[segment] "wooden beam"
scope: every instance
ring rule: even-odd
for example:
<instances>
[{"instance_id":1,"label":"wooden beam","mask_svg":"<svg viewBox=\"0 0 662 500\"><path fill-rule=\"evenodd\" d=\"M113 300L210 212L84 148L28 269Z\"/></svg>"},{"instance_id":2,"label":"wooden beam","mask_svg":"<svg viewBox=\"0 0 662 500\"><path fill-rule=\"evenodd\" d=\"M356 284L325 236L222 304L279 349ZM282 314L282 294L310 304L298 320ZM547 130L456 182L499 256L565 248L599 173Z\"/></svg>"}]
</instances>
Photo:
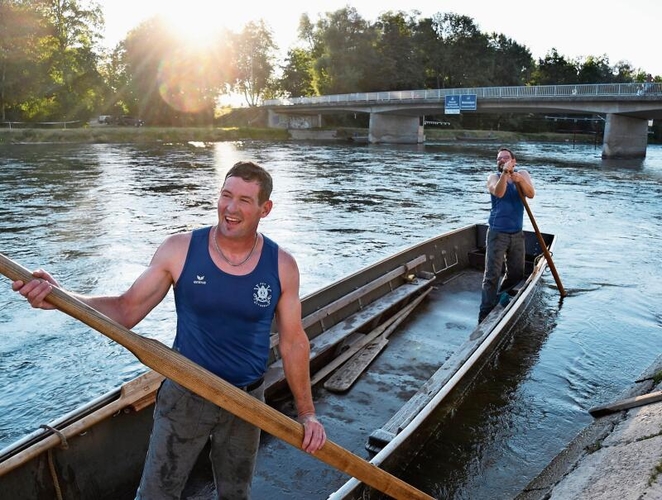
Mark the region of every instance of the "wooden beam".
<instances>
[{"instance_id":1,"label":"wooden beam","mask_svg":"<svg viewBox=\"0 0 662 500\"><path fill-rule=\"evenodd\" d=\"M662 391L659 391L633 397L620 400L606 405L598 406L589 409L589 413L594 417L600 417L621 411L662 401Z\"/></svg>"}]
</instances>

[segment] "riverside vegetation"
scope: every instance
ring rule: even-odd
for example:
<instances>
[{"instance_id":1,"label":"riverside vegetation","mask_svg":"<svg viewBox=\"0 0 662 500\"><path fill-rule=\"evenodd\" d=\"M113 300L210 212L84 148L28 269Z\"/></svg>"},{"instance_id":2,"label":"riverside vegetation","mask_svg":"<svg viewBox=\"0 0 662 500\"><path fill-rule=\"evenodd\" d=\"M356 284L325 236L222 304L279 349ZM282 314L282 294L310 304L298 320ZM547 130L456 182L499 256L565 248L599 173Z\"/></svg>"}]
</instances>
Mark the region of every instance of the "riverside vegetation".
<instances>
[{"instance_id":1,"label":"riverside vegetation","mask_svg":"<svg viewBox=\"0 0 662 500\"><path fill-rule=\"evenodd\" d=\"M216 120L213 125L196 127L154 127L147 125L140 127L106 125L92 121L80 127L51 126L50 128L39 128L26 126L0 129L0 144L43 143L146 143L161 142L165 143L237 141L244 140L289 140L290 136L287 130L266 127L266 116L262 119L255 119L255 113L248 119L245 109L237 109ZM556 133L529 133L502 131L468 130L447 127L441 128L425 127L426 141L454 141L458 135L480 138L493 137L504 143L512 143L524 141L547 142L571 142L594 143L602 140L591 134ZM347 140L353 136L368 136L368 129L357 127L330 126L323 128L336 130L336 139Z\"/></svg>"}]
</instances>

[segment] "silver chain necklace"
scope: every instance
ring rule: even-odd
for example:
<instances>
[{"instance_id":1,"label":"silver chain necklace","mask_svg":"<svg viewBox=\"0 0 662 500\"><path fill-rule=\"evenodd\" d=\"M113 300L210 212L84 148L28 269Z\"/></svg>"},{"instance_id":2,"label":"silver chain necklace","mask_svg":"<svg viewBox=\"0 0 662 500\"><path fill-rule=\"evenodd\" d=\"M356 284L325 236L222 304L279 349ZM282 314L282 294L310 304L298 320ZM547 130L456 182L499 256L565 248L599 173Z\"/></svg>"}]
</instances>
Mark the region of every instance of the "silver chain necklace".
<instances>
[{"instance_id":1,"label":"silver chain necklace","mask_svg":"<svg viewBox=\"0 0 662 500\"><path fill-rule=\"evenodd\" d=\"M213 242L214 241L215 248L224 261L233 267L238 267L242 265L248 261L252 255L257 245L258 235L256 231L254 244L251 250L247 256L244 260L236 264L232 262L224 255L219 246L217 240L218 224L214 228Z\"/></svg>"}]
</instances>

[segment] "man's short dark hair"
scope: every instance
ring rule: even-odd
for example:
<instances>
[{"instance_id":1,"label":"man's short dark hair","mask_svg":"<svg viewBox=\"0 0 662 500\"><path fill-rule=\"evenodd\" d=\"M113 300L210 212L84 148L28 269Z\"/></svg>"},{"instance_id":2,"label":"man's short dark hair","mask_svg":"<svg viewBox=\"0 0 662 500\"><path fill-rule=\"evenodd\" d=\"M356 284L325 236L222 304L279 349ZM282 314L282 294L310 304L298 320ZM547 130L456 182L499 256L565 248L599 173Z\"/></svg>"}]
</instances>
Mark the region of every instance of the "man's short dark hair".
<instances>
[{"instance_id":1,"label":"man's short dark hair","mask_svg":"<svg viewBox=\"0 0 662 500\"><path fill-rule=\"evenodd\" d=\"M498 150L497 154L502 151L506 151L510 154L512 159L516 159L516 157L514 153L509 148L505 147L500 147Z\"/></svg>"},{"instance_id":2,"label":"man's short dark hair","mask_svg":"<svg viewBox=\"0 0 662 500\"><path fill-rule=\"evenodd\" d=\"M247 182L257 182L260 187L258 197L259 204L265 203L270 198L273 187L273 181L271 175L261 166L251 161L241 161L234 164L227 173L225 177L226 180L231 177L238 177Z\"/></svg>"}]
</instances>

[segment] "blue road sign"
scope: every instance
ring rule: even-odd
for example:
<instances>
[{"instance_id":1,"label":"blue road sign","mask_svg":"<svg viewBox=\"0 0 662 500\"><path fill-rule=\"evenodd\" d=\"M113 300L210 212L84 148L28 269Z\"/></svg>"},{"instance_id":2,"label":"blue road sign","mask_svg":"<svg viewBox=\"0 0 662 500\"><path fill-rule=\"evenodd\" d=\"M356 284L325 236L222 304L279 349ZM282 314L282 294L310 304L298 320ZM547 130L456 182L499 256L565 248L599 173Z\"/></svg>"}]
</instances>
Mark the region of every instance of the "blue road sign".
<instances>
[{"instance_id":1,"label":"blue road sign","mask_svg":"<svg viewBox=\"0 0 662 500\"><path fill-rule=\"evenodd\" d=\"M445 114L460 114L460 95L445 95Z\"/></svg>"},{"instance_id":2,"label":"blue road sign","mask_svg":"<svg viewBox=\"0 0 662 500\"><path fill-rule=\"evenodd\" d=\"M477 94L462 94L460 102L460 110L477 110Z\"/></svg>"}]
</instances>

